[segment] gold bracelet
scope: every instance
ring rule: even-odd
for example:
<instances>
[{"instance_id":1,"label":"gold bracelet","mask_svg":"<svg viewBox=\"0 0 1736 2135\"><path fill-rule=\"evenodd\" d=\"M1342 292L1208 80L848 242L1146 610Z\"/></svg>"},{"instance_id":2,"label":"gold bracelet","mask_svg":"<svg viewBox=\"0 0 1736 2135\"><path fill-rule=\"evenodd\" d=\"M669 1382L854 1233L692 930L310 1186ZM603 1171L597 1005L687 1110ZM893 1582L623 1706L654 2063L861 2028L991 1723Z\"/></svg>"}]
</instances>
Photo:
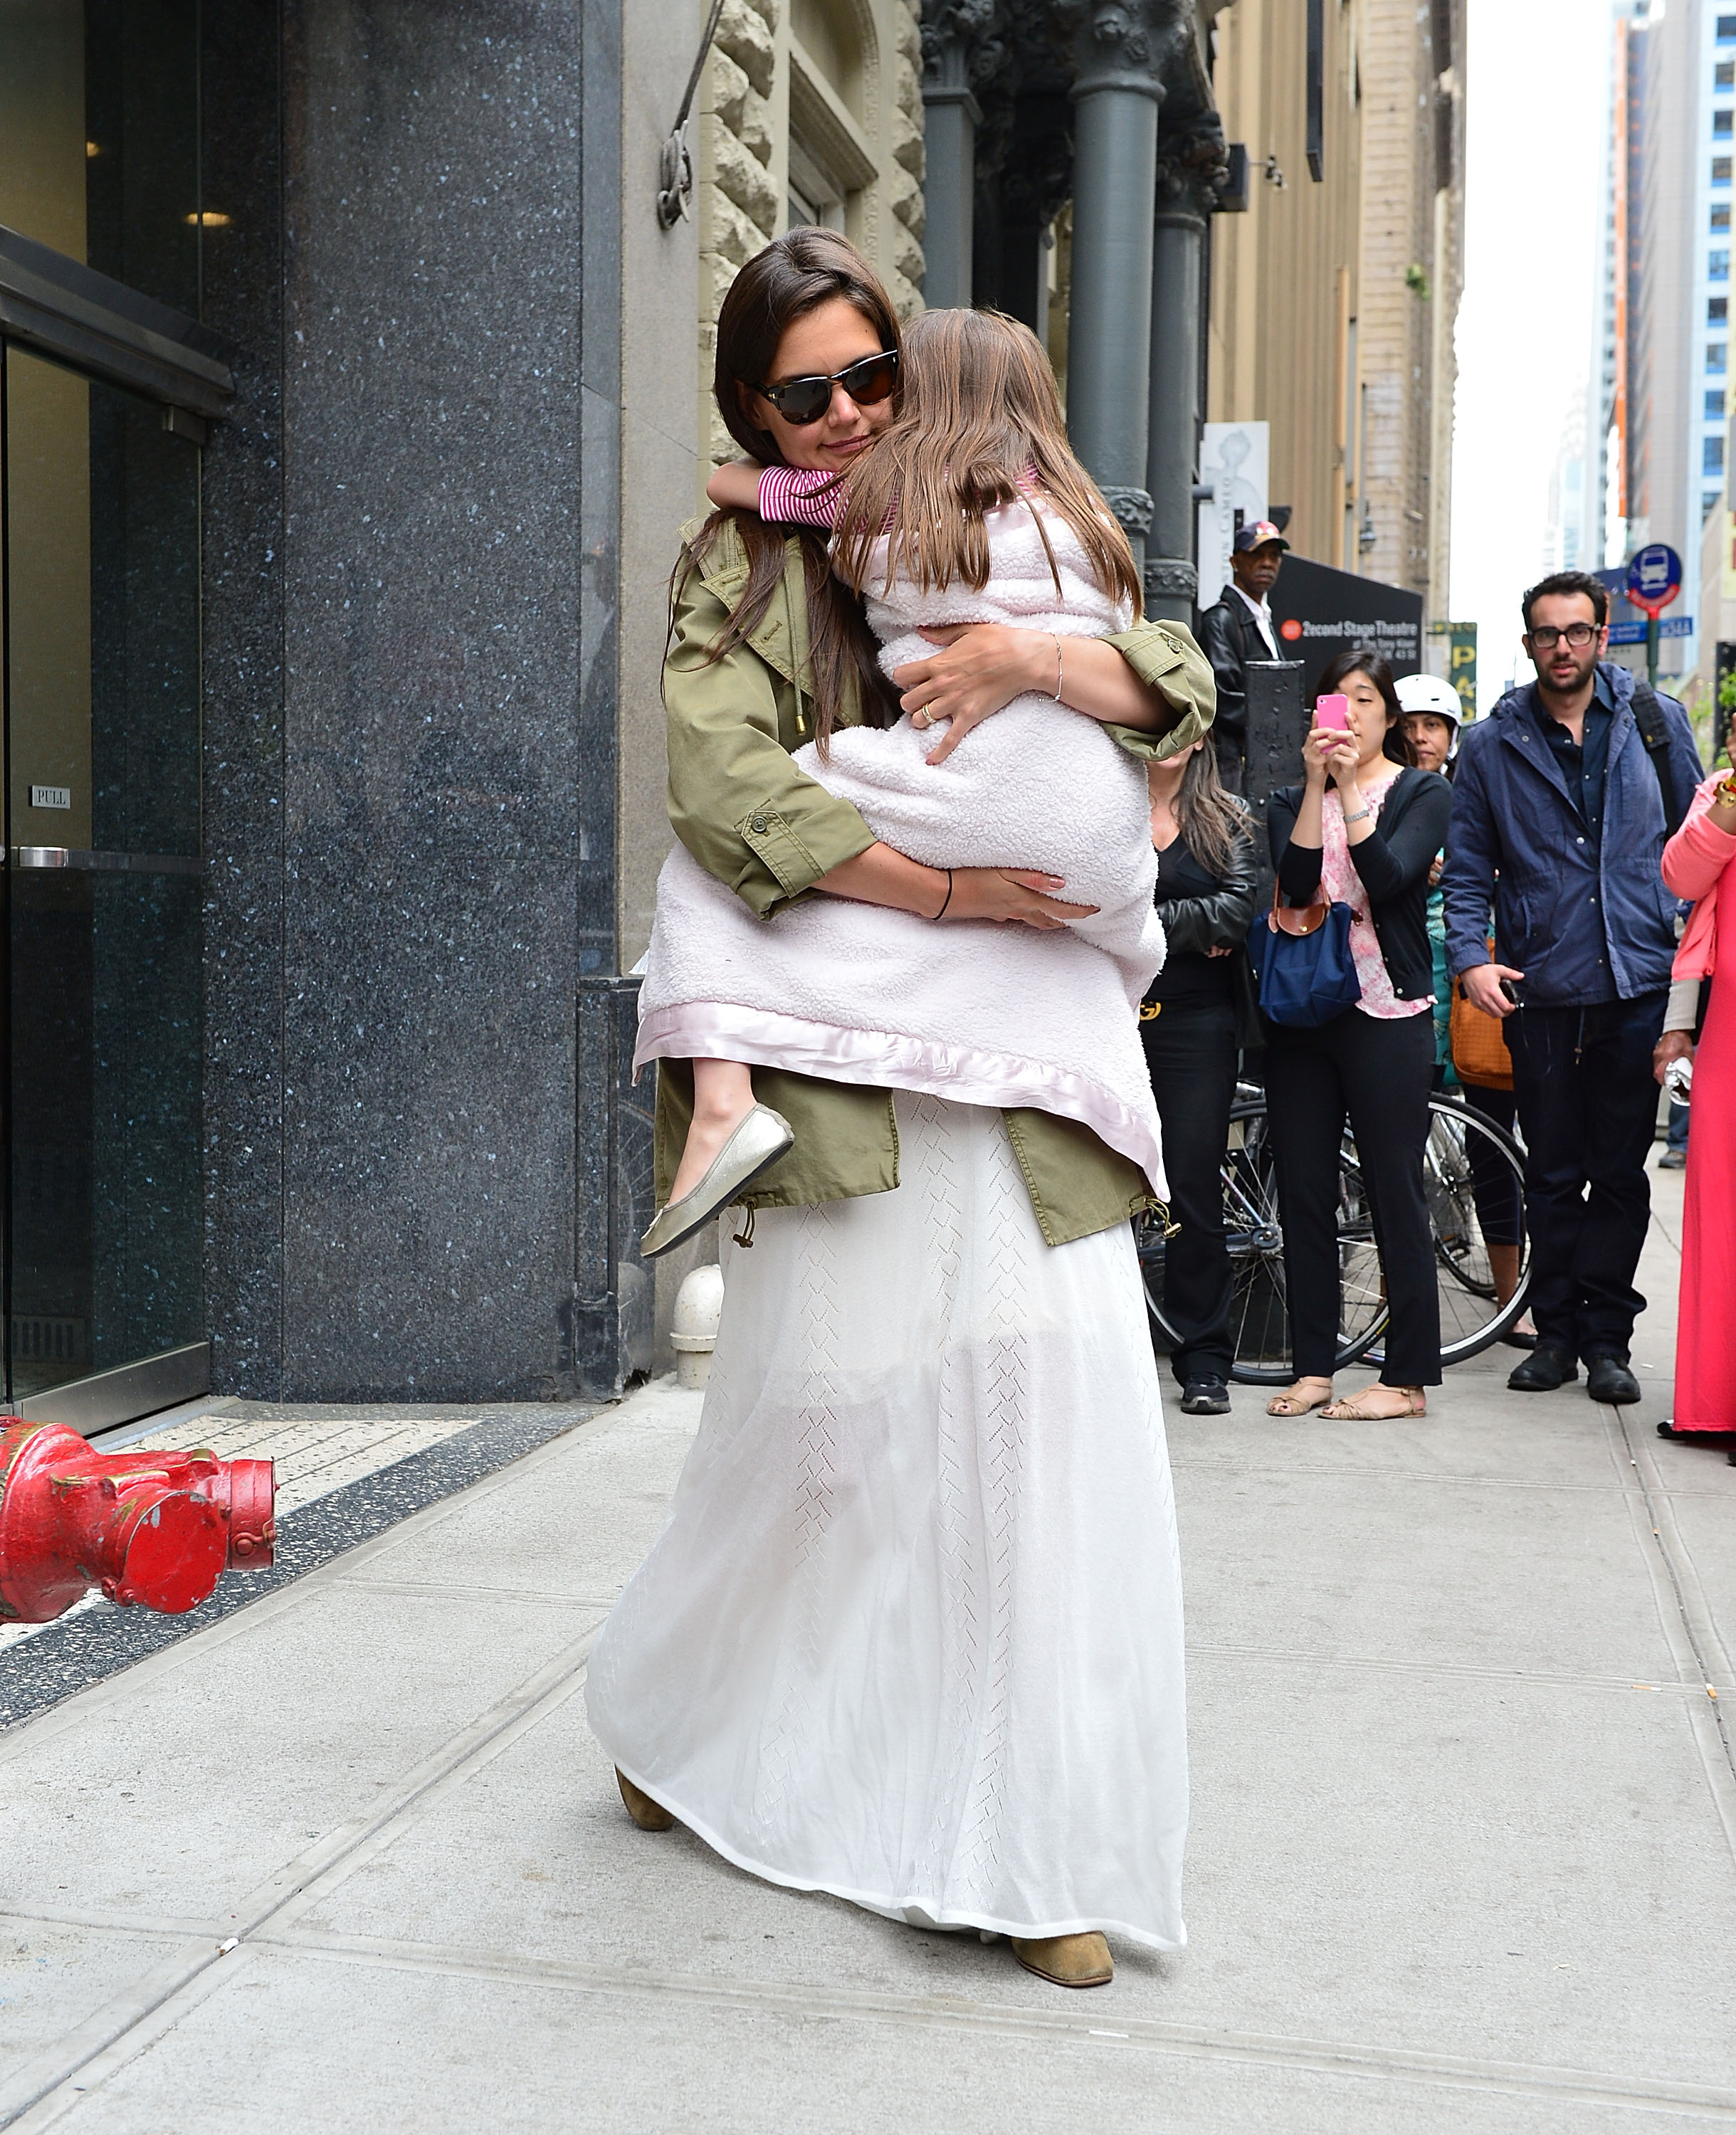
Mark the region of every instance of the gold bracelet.
<instances>
[{"instance_id":1,"label":"gold bracelet","mask_svg":"<svg viewBox=\"0 0 1736 2135\"><path fill-rule=\"evenodd\" d=\"M1715 806L1736 806L1736 769L1726 773L1712 792L1711 804Z\"/></svg>"}]
</instances>

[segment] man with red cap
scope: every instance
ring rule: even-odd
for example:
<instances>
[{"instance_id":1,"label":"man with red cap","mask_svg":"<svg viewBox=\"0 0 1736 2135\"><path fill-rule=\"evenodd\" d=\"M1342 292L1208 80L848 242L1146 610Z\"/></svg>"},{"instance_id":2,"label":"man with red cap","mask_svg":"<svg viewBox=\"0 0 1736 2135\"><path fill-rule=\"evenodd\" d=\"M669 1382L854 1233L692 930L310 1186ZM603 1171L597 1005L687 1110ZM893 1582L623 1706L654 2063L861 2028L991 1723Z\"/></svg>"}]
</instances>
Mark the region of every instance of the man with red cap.
<instances>
[{"instance_id":1,"label":"man with red cap","mask_svg":"<svg viewBox=\"0 0 1736 2135\"><path fill-rule=\"evenodd\" d=\"M1247 743L1247 662L1278 661L1282 657L1268 597L1278 575L1283 555L1289 547L1277 525L1266 519L1245 523L1235 535L1231 559L1232 579L1218 603L1202 614L1199 639L1215 672L1218 709L1214 726L1220 776L1226 787L1239 794L1245 789L1244 762Z\"/></svg>"}]
</instances>

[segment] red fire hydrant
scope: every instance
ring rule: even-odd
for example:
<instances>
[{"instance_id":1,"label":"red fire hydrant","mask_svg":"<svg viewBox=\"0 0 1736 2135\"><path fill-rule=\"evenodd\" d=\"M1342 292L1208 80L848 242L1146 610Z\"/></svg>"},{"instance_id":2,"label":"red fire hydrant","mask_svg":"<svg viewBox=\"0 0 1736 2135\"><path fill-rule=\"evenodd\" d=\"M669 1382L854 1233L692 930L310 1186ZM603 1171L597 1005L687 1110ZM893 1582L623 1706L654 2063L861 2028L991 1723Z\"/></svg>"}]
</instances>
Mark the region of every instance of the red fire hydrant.
<instances>
[{"instance_id":1,"label":"red fire hydrant","mask_svg":"<svg viewBox=\"0 0 1736 2135\"><path fill-rule=\"evenodd\" d=\"M120 1605L138 1605L164 1613L186 1613L208 1597L225 1568L269 1566L273 1562L274 1479L269 1460L221 1461L207 1452L161 1451L104 1455L69 1428L0 1416L0 1619L49 1622L95 1587Z\"/></svg>"}]
</instances>

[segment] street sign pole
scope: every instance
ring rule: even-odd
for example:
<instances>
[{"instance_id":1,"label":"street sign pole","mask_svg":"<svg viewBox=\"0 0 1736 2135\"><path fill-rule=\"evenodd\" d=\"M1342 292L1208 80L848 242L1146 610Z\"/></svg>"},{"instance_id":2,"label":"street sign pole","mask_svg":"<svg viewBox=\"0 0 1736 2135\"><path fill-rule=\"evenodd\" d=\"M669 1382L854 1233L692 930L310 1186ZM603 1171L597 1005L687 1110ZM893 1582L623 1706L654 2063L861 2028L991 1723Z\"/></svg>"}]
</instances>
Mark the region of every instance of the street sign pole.
<instances>
[{"instance_id":1,"label":"street sign pole","mask_svg":"<svg viewBox=\"0 0 1736 2135\"><path fill-rule=\"evenodd\" d=\"M1660 617L1663 609L1673 604L1680 594L1682 576L1681 559L1665 544L1652 544L1639 550L1628 564L1627 597L1632 605L1639 608L1647 617L1646 635L1647 686L1656 690L1659 663Z\"/></svg>"},{"instance_id":2,"label":"street sign pole","mask_svg":"<svg viewBox=\"0 0 1736 2135\"><path fill-rule=\"evenodd\" d=\"M1654 612L1647 618L1646 641L1646 672L1648 686L1655 690L1658 676L1660 629L1658 615Z\"/></svg>"}]
</instances>

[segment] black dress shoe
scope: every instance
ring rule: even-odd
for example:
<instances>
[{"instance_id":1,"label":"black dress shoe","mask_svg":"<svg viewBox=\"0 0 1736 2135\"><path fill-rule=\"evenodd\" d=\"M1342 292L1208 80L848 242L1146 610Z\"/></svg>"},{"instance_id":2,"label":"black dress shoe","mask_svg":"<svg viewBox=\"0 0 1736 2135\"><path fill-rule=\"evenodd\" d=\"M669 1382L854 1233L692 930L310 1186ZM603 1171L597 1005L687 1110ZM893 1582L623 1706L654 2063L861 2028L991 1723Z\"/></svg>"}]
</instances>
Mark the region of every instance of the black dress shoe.
<instances>
[{"instance_id":1,"label":"black dress shoe","mask_svg":"<svg viewBox=\"0 0 1736 2135\"><path fill-rule=\"evenodd\" d=\"M1198 1415L1221 1415L1229 1413L1231 1406L1226 1382L1215 1377L1202 1377L1186 1381L1180 1406L1185 1413Z\"/></svg>"},{"instance_id":2,"label":"black dress shoe","mask_svg":"<svg viewBox=\"0 0 1736 2135\"><path fill-rule=\"evenodd\" d=\"M1612 1356L1601 1355L1587 1359L1588 1393L1593 1400L1612 1405L1637 1404L1641 1397L1639 1382L1625 1360Z\"/></svg>"},{"instance_id":3,"label":"black dress shoe","mask_svg":"<svg viewBox=\"0 0 1736 2135\"><path fill-rule=\"evenodd\" d=\"M1517 1391L1553 1391L1578 1378L1578 1364L1573 1354L1540 1345L1511 1372L1507 1382L1509 1389Z\"/></svg>"}]
</instances>

